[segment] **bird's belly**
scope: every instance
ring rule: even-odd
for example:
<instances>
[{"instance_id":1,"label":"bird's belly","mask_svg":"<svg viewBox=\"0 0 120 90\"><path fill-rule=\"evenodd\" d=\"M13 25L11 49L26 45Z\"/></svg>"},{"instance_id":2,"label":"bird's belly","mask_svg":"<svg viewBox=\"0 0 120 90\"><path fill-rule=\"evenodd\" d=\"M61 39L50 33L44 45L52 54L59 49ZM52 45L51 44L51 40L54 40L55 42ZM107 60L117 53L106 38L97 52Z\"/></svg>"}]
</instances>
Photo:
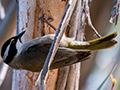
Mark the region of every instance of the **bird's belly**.
<instances>
[{"instance_id":1,"label":"bird's belly","mask_svg":"<svg viewBox=\"0 0 120 90\"><path fill-rule=\"evenodd\" d=\"M27 56L27 52L26 54L17 56L15 57L14 58L11 62L10 64L9 62L9 66L15 69L23 69L36 72L40 71L43 67L45 59L46 59L47 53L43 55L44 54L38 53L40 54L34 53L36 54L32 53L30 55L28 54Z\"/></svg>"},{"instance_id":2,"label":"bird's belly","mask_svg":"<svg viewBox=\"0 0 120 90\"><path fill-rule=\"evenodd\" d=\"M13 68L18 69L23 69L32 71L36 72L40 71L43 67L45 61L48 53L48 50L43 50L44 52L41 53L40 51L34 52L29 52L23 53L18 56L14 58L14 63L13 61L11 65L9 65ZM59 64L59 63L57 62L64 62L69 59L72 60L72 59L76 59L75 55L77 54L75 52L59 49L58 50L53 61L51 66L52 66L51 70L53 67L53 69L57 67L63 66L65 65L60 65ZM54 64L57 63L58 63L58 64ZM58 65L59 65L60 66L56 66ZM70 58L71 57L73 58Z\"/></svg>"}]
</instances>

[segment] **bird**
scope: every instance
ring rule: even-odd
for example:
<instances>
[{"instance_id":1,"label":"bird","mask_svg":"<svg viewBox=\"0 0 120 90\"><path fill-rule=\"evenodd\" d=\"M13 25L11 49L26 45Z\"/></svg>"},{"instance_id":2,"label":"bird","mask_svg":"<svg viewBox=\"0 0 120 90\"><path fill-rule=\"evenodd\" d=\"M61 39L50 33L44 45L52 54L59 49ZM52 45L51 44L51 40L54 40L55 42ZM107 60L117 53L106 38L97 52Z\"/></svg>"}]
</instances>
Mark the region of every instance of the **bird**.
<instances>
[{"instance_id":1,"label":"bird","mask_svg":"<svg viewBox=\"0 0 120 90\"><path fill-rule=\"evenodd\" d=\"M12 37L6 41L3 45L1 49L1 53L2 61L7 64L12 68L17 69L21 69L28 70L34 72L40 72L43 67L45 61L50 48L55 35L56 34L50 34L39 37L36 38L31 40L26 43L22 43L21 38L24 35L25 31L22 31L21 33L17 35ZM117 41L113 39L117 36L117 32L115 32L113 33L108 35L94 40L88 41L77 41L73 38L68 38L70 37L63 36L61 40L56 54L50 66L50 70L53 69L60 68L66 66L72 65L72 64L86 60L88 60L91 56L91 51L99 50L104 49L106 49L115 46L115 45L117 42Z\"/></svg>"}]
</instances>

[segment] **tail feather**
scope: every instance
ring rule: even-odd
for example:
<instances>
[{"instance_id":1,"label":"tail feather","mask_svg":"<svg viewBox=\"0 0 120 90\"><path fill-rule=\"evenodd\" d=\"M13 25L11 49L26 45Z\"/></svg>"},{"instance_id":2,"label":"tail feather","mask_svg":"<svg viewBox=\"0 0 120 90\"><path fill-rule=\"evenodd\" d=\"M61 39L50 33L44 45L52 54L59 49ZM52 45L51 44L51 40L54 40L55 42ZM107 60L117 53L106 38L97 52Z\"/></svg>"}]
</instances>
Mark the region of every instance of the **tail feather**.
<instances>
[{"instance_id":1,"label":"tail feather","mask_svg":"<svg viewBox=\"0 0 120 90\"><path fill-rule=\"evenodd\" d=\"M100 38L87 42L89 44L80 45L76 44L78 45L73 44L75 45L71 44L69 44L68 48L74 49L78 49L89 50L97 50L109 48L115 46L115 45L117 42L117 41L113 39L117 36L117 32L115 32L113 33Z\"/></svg>"},{"instance_id":2,"label":"tail feather","mask_svg":"<svg viewBox=\"0 0 120 90\"><path fill-rule=\"evenodd\" d=\"M118 41L112 40L117 36L117 32L114 32L114 33L107 35L101 38L100 38L87 42L91 45L88 46L90 50L95 50L104 49L112 47L114 47L117 42Z\"/></svg>"},{"instance_id":3,"label":"tail feather","mask_svg":"<svg viewBox=\"0 0 120 90\"><path fill-rule=\"evenodd\" d=\"M114 39L117 35L117 32L115 32L113 33L100 38L87 42L91 44L90 45L103 42L113 40L113 37Z\"/></svg>"}]
</instances>

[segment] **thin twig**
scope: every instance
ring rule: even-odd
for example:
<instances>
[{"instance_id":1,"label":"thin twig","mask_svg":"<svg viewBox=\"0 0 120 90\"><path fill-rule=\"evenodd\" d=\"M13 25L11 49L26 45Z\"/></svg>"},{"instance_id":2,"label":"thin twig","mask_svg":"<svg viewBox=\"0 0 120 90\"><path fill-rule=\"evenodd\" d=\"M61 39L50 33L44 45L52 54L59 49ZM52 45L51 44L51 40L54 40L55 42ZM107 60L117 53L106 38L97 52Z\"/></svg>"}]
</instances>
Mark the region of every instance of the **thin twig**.
<instances>
[{"instance_id":1,"label":"thin twig","mask_svg":"<svg viewBox=\"0 0 120 90\"><path fill-rule=\"evenodd\" d=\"M85 5L86 3L85 7L85 11L87 18L89 26L90 26L97 36L99 38L101 38L101 36L98 32L94 27L91 20L90 16L89 7L89 1L87 0L85 0Z\"/></svg>"},{"instance_id":2,"label":"thin twig","mask_svg":"<svg viewBox=\"0 0 120 90\"><path fill-rule=\"evenodd\" d=\"M41 17L37 20L42 20L43 21L51 27L56 31L56 28L48 22L46 18L43 16Z\"/></svg>"},{"instance_id":3,"label":"thin twig","mask_svg":"<svg viewBox=\"0 0 120 90\"><path fill-rule=\"evenodd\" d=\"M98 90L102 89L101 88L109 77L110 75L111 74L116 70L117 66L116 64L113 68L104 80L101 84L97 89Z\"/></svg>"},{"instance_id":4,"label":"thin twig","mask_svg":"<svg viewBox=\"0 0 120 90\"><path fill-rule=\"evenodd\" d=\"M111 74L110 77L112 84L111 90L113 90L115 86L116 82L116 79L112 77L114 76Z\"/></svg>"}]
</instances>

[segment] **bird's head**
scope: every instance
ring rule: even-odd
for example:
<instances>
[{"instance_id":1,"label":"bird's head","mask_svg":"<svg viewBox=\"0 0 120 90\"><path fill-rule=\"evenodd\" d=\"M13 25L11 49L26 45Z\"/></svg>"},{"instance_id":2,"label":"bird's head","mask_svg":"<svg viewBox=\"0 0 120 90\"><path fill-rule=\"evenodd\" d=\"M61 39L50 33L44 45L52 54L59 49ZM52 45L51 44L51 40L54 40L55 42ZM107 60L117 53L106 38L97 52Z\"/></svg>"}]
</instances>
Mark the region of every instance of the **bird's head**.
<instances>
[{"instance_id":1,"label":"bird's head","mask_svg":"<svg viewBox=\"0 0 120 90\"><path fill-rule=\"evenodd\" d=\"M19 46L18 46L21 42L21 38L25 32L25 31L21 32L19 35L12 37L5 42L2 47L1 52L1 56L3 60L6 64L10 63L16 54L17 54Z\"/></svg>"}]
</instances>

